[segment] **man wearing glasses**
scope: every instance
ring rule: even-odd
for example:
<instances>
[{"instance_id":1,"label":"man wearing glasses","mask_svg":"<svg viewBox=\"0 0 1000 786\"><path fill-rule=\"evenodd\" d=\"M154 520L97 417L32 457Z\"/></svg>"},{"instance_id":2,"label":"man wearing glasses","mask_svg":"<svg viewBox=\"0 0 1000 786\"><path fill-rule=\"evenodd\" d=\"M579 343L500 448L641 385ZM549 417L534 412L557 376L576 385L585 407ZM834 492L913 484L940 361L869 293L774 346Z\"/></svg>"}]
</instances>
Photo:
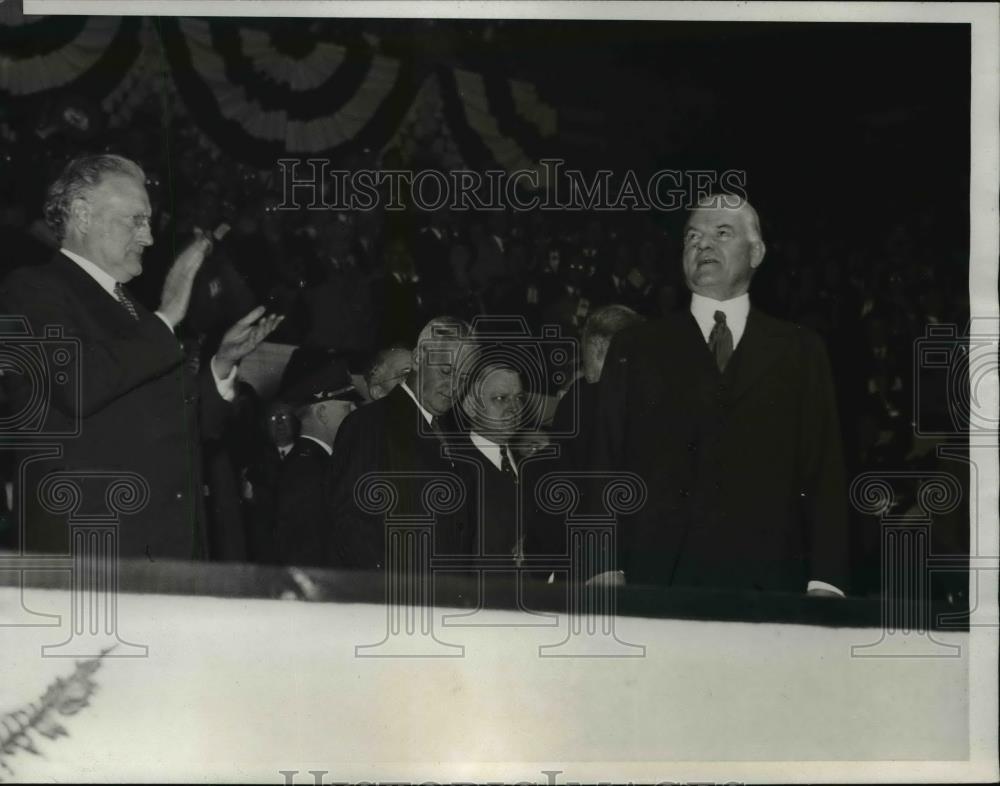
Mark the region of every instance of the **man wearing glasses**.
<instances>
[{"instance_id":1,"label":"man wearing glasses","mask_svg":"<svg viewBox=\"0 0 1000 786\"><path fill-rule=\"evenodd\" d=\"M158 308L151 314L124 286L142 273L142 252L153 243L150 221L152 212L142 169L133 161L111 154L80 157L70 162L48 190L44 207L45 219L60 243L60 250L49 263L16 270L0 284L0 314L26 317L35 337L45 344L47 326L62 330L60 340L76 340L80 358L64 374L53 373L49 393L23 374L4 374L15 413L41 391L47 408L40 433L79 434L63 439L58 457L32 462L22 492L25 528L21 545L25 550L65 554L71 544L66 518L48 513L35 492L47 473L60 470L79 477L130 472L140 476L149 490L147 505L132 514L121 514L116 541L120 556L183 559L204 556L206 549L200 457L200 436L218 434L232 398L238 363L276 327L281 317L263 317L264 308L256 308L227 330L210 362L196 377L188 368L174 330L187 313L194 278L212 245L203 234L179 254L166 277ZM103 494L83 499L76 515L94 514L105 506Z\"/></svg>"}]
</instances>

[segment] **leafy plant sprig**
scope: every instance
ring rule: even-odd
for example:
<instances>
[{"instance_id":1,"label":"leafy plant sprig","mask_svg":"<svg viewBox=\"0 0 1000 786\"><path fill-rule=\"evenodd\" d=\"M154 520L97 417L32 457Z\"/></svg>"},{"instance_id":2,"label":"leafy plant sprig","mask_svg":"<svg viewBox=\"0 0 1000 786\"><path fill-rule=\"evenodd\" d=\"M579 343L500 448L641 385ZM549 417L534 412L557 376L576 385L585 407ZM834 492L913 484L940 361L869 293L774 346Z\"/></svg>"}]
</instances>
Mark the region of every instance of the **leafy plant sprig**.
<instances>
[{"instance_id":1,"label":"leafy plant sprig","mask_svg":"<svg viewBox=\"0 0 1000 786\"><path fill-rule=\"evenodd\" d=\"M13 775L14 771L7 761L22 749L34 755L43 756L37 745L43 737L52 740L69 735L59 718L74 715L88 705L98 686L93 676L100 667L102 660L114 647L108 647L93 659L77 661L74 672L67 678L57 677L48 687L40 699L21 708L0 716L0 782L4 774Z\"/></svg>"}]
</instances>

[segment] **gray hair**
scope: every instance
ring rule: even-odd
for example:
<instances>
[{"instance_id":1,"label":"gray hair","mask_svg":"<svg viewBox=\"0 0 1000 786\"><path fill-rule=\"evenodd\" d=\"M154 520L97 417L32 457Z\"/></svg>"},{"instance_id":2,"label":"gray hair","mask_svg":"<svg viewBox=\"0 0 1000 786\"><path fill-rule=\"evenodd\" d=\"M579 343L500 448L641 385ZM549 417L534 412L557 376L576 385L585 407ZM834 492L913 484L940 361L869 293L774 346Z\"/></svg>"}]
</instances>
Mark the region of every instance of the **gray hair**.
<instances>
[{"instance_id":1,"label":"gray hair","mask_svg":"<svg viewBox=\"0 0 1000 786\"><path fill-rule=\"evenodd\" d=\"M106 175L122 175L133 178L144 184L145 174L141 167L133 161L122 156L111 154L84 155L74 159L67 164L58 177L48 188L43 209L45 220L57 239L61 240L65 238L72 205L75 200L84 197L99 185Z\"/></svg>"},{"instance_id":2,"label":"gray hair","mask_svg":"<svg viewBox=\"0 0 1000 786\"><path fill-rule=\"evenodd\" d=\"M622 330L645 320L631 308L620 304L611 304L595 310L588 318L581 333L581 340L584 345L599 338L608 340L617 333Z\"/></svg>"},{"instance_id":3,"label":"gray hair","mask_svg":"<svg viewBox=\"0 0 1000 786\"><path fill-rule=\"evenodd\" d=\"M724 209L738 212L743 216L750 240L756 243L763 242L760 220L757 211L745 198L734 194L722 193L703 197L698 200L695 209L701 208L714 209Z\"/></svg>"},{"instance_id":4,"label":"gray hair","mask_svg":"<svg viewBox=\"0 0 1000 786\"><path fill-rule=\"evenodd\" d=\"M460 340L469 337L471 333L471 326L463 320L450 316L439 316L430 320L421 330L418 336L417 345L419 347L426 342L448 340Z\"/></svg>"},{"instance_id":5,"label":"gray hair","mask_svg":"<svg viewBox=\"0 0 1000 786\"><path fill-rule=\"evenodd\" d=\"M370 385L374 382L383 382L382 375L391 356L395 353L400 352L404 352L408 355L412 354L412 349L395 346L393 347L385 348L378 351L365 371L364 376L365 381Z\"/></svg>"}]
</instances>

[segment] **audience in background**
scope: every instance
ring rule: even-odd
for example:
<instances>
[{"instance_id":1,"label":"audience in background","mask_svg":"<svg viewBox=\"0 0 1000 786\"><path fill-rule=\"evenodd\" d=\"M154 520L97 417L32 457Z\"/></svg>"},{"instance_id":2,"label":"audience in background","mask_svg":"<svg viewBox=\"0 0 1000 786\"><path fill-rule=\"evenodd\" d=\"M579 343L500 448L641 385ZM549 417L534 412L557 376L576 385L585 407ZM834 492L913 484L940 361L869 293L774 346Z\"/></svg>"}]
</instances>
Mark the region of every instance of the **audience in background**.
<instances>
[{"instance_id":1,"label":"audience in background","mask_svg":"<svg viewBox=\"0 0 1000 786\"><path fill-rule=\"evenodd\" d=\"M368 399L379 402L412 372L418 332L433 314L448 313L466 321L487 313L523 315L537 332L543 323L559 324L565 335L582 339L582 365L557 409L552 431L564 433L567 420L578 419L578 437L561 443L566 458L586 452L587 393L600 373L600 361L619 320L655 319L686 308L686 295L676 262L681 241L668 216L561 211L489 214L452 210L348 213L279 209L281 191L259 174L200 150L191 137L177 159L177 185L184 190L168 202L154 162L146 163L153 224L162 240L148 250L135 296L154 309L175 247L186 245L196 227L208 231L225 220L233 229L216 247L194 285L189 317L176 331L195 364L230 317L260 303L287 317L270 340L314 349L362 371ZM956 324L961 332L968 318L967 279L954 273L968 264L936 229L930 215L901 213L861 229L864 239L834 230L829 216L786 205L769 211L769 262L760 273L758 304L770 313L812 328L823 337L830 354L845 443L848 476L874 468L913 469L927 463L927 447L914 441L914 343L930 324ZM211 513L218 531L210 546L213 556L265 562L276 560L271 530L282 463L298 437L295 413L287 401L259 401L252 389L239 390L233 420L222 439L205 445ZM0 235L5 253L1 273L48 259L52 240L40 219L40 206L14 188L0 192ZM48 158L24 157L10 165L32 171L58 171L64 163L51 151ZM866 535L856 539L868 560L879 543ZM872 525L855 514L856 529ZM856 581L861 592L878 589ZM0 480L10 483L9 466Z\"/></svg>"}]
</instances>

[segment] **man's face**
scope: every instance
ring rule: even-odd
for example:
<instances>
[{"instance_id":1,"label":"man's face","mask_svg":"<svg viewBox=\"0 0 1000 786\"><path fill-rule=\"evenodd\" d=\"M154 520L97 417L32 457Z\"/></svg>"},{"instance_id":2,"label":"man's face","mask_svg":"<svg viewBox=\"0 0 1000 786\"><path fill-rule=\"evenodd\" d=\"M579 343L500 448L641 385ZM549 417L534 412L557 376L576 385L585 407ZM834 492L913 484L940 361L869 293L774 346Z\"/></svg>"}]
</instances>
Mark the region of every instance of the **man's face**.
<instances>
[{"instance_id":1,"label":"man's face","mask_svg":"<svg viewBox=\"0 0 1000 786\"><path fill-rule=\"evenodd\" d=\"M369 389L373 400L380 399L387 395L405 378L412 368L412 354L406 350L400 349L390 353L381 366L372 380Z\"/></svg>"},{"instance_id":2,"label":"man's face","mask_svg":"<svg viewBox=\"0 0 1000 786\"><path fill-rule=\"evenodd\" d=\"M468 393L469 414L477 432L505 441L518 430L521 417L526 401L520 376L513 371L505 369L491 369L485 373L476 387Z\"/></svg>"},{"instance_id":3,"label":"man's face","mask_svg":"<svg viewBox=\"0 0 1000 786\"><path fill-rule=\"evenodd\" d=\"M328 437L327 441L332 445L341 424L348 415L356 409L355 403L351 401L330 400L318 405L319 409L318 418L323 425Z\"/></svg>"},{"instance_id":4,"label":"man's face","mask_svg":"<svg viewBox=\"0 0 1000 786\"><path fill-rule=\"evenodd\" d=\"M415 350L416 371L418 378L418 389L414 391L423 407L433 415L438 416L445 414L452 408L459 382L458 374L463 363L463 345L461 341L453 340L433 340Z\"/></svg>"},{"instance_id":5,"label":"man's face","mask_svg":"<svg viewBox=\"0 0 1000 786\"><path fill-rule=\"evenodd\" d=\"M297 420L291 407L284 403L276 403L268 410L267 429L274 446L280 447L292 443L296 438Z\"/></svg>"},{"instance_id":6,"label":"man's face","mask_svg":"<svg viewBox=\"0 0 1000 786\"><path fill-rule=\"evenodd\" d=\"M727 300L748 292L752 271L763 261L763 242L752 240L748 231L747 216L743 209L711 208L699 208L694 211L688 221L684 236L683 267L689 289L698 294L718 300Z\"/></svg>"},{"instance_id":7,"label":"man's face","mask_svg":"<svg viewBox=\"0 0 1000 786\"><path fill-rule=\"evenodd\" d=\"M85 200L88 209L86 222L81 226L85 256L123 284L142 273L142 251L153 243L150 223L151 207L144 184L134 178L123 175L111 175L104 178Z\"/></svg>"}]
</instances>

